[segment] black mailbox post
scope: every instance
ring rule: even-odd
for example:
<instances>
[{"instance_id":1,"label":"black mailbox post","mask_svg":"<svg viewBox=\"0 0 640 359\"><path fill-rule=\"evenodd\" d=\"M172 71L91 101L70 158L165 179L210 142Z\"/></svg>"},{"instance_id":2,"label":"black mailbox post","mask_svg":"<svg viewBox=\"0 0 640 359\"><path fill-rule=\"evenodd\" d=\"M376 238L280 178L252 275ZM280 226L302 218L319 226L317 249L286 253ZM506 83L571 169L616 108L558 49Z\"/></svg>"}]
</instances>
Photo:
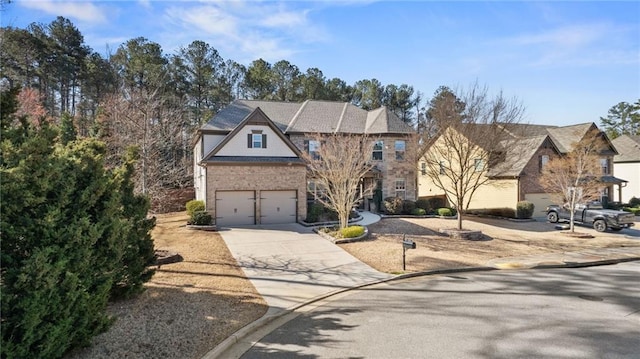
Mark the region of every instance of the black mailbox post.
<instances>
[{"instance_id":1,"label":"black mailbox post","mask_svg":"<svg viewBox=\"0 0 640 359\"><path fill-rule=\"evenodd\" d=\"M406 233L403 237L402 243L403 247L403 271L406 270L406 250L409 249L416 249L416 244L414 241L406 239Z\"/></svg>"}]
</instances>

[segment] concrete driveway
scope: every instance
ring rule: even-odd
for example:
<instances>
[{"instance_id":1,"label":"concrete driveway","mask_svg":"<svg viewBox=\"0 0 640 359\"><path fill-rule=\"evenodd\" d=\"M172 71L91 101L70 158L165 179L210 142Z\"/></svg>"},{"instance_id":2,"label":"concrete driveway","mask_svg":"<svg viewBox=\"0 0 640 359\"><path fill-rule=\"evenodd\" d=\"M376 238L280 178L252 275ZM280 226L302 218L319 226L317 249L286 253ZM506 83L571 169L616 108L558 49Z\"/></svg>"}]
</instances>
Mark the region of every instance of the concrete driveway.
<instances>
[{"instance_id":1,"label":"concrete driveway","mask_svg":"<svg viewBox=\"0 0 640 359\"><path fill-rule=\"evenodd\" d=\"M391 275L374 270L337 246L321 237L308 228L297 224L287 224L285 225L269 225L227 229L223 228L219 232L246 275L269 305L271 313L292 308L314 298L339 290L369 283L391 277Z\"/></svg>"}]
</instances>

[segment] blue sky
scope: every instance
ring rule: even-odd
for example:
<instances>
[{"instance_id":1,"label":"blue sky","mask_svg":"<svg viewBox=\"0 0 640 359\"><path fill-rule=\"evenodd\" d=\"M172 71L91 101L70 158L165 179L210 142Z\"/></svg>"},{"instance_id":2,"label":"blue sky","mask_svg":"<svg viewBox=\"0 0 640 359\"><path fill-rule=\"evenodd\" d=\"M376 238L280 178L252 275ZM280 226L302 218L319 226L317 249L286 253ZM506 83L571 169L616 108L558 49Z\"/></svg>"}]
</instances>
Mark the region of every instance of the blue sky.
<instances>
[{"instance_id":1,"label":"blue sky","mask_svg":"<svg viewBox=\"0 0 640 359\"><path fill-rule=\"evenodd\" d=\"M399 2L342 0L328 1L88 1L14 0L2 12L2 26L24 27L33 22L48 24L58 16L67 17L80 29L88 46L104 54L109 48L113 53L124 41L141 36L158 43L168 55L195 40L205 41L217 49L223 58L247 64L260 57L272 63L286 59L304 71L311 66L321 69L327 78L339 77L352 85L356 80L376 78L384 84L409 84L429 98L440 85L463 89L476 81L504 94L517 97L527 109L526 121L530 123L564 125L586 122L597 122L614 105L621 101L634 102L640 98L640 2L582 1L545 2L415 1Z\"/></svg>"}]
</instances>

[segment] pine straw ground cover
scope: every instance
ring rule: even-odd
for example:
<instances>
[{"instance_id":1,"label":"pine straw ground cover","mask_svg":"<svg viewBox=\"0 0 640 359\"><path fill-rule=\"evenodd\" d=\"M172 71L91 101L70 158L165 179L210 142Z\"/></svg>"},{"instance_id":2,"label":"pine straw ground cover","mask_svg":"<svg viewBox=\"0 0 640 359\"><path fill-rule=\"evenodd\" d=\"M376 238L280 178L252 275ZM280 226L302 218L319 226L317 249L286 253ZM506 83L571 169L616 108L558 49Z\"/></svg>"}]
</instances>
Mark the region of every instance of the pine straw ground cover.
<instances>
[{"instance_id":1,"label":"pine straw ground cover","mask_svg":"<svg viewBox=\"0 0 640 359\"><path fill-rule=\"evenodd\" d=\"M416 242L417 248L406 251L406 272L413 272L474 266L484 266L493 259L548 253L569 252L601 248L614 248L640 246L640 223L636 223L636 227L618 233L606 232L601 234L588 227L576 227L576 231L591 234L594 238L573 238L562 234L554 228L554 224L539 222L513 222L505 220L472 217L463 219L463 228L471 230L481 230L485 238L481 241L473 241L461 239L451 239L437 232L442 228L455 228L456 220L433 218L388 218L369 226L370 241L341 244L340 247L379 271L390 273L402 273L402 247L401 243L403 236Z\"/></svg>"},{"instance_id":2,"label":"pine straw ground cover","mask_svg":"<svg viewBox=\"0 0 640 359\"><path fill-rule=\"evenodd\" d=\"M267 311L267 305L240 269L218 233L188 230L184 227L188 218L184 212L157 215L157 225L153 232L155 248L177 252L184 258L182 262L162 265L146 286L146 291L134 299L112 303L108 311L117 318L110 330L94 338L92 346L69 354L66 358L199 358L237 330L262 316Z\"/></svg>"}]
</instances>

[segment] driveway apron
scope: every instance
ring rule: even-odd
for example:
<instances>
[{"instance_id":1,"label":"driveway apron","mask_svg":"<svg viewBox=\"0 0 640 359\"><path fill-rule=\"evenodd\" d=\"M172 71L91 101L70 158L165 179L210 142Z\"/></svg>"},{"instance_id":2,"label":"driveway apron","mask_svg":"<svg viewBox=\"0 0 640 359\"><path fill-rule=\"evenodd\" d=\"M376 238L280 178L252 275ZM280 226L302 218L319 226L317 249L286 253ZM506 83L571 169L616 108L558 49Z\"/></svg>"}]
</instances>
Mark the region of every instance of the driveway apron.
<instances>
[{"instance_id":1,"label":"driveway apron","mask_svg":"<svg viewBox=\"0 0 640 359\"><path fill-rule=\"evenodd\" d=\"M223 229L219 232L246 275L251 281L270 307L270 311L287 309L328 293L364 284L391 277L391 275L379 272L360 261L334 244L319 236L310 229L297 224L287 224L285 225L270 225Z\"/></svg>"}]
</instances>

